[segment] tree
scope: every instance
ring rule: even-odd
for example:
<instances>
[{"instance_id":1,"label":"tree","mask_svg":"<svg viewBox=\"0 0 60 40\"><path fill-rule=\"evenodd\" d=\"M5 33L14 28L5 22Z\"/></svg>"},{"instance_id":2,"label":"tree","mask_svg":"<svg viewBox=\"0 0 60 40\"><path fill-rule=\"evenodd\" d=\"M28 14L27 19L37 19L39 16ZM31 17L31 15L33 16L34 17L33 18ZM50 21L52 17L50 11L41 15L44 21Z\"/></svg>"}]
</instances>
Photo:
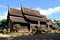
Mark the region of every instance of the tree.
<instances>
[{"instance_id":1,"label":"tree","mask_svg":"<svg viewBox=\"0 0 60 40\"><path fill-rule=\"evenodd\" d=\"M60 27L60 22L59 24L60 20L55 20L54 18L54 22Z\"/></svg>"},{"instance_id":2,"label":"tree","mask_svg":"<svg viewBox=\"0 0 60 40\"><path fill-rule=\"evenodd\" d=\"M58 26L58 21L54 19L55 25L53 27L57 28Z\"/></svg>"},{"instance_id":3,"label":"tree","mask_svg":"<svg viewBox=\"0 0 60 40\"><path fill-rule=\"evenodd\" d=\"M0 26L1 24L1 19L0 21Z\"/></svg>"},{"instance_id":4,"label":"tree","mask_svg":"<svg viewBox=\"0 0 60 40\"><path fill-rule=\"evenodd\" d=\"M56 30L58 27L58 25L56 24L53 26Z\"/></svg>"},{"instance_id":5,"label":"tree","mask_svg":"<svg viewBox=\"0 0 60 40\"><path fill-rule=\"evenodd\" d=\"M4 20L0 20L0 25L3 29L1 31L2 33L6 33L7 32L5 28L5 27L7 24L7 19L2 19Z\"/></svg>"},{"instance_id":6,"label":"tree","mask_svg":"<svg viewBox=\"0 0 60 40\"><path fill-rule=\"evenodd\" d=\"M56 30L57 29L58 32L60 29L60 25L59 20L55 20L54 18L55 25L53 26Z\"/></svg>"},{"instance_id":7,"label":"tree","mask_svg":"<svg viewBox=\"0 0 60 40\"><path fill-rule=\"evenodd\" d=\"M60 28L60 20L59 21L58 19L57 24Z\"/></svg>"},{"instance_id":8,"label":"tree","mask_svg":"<svg viewBox=\"0 0 60 40\"><path fill-rule=\"evenodd\" d=\"M42 33L40 29L36 26L35 26L33 30L32 28L32 33L34 34L38 34Z\"/></svg>"},{"instance_id":9,"label":"tree","mask_svg":"<svg viewBox=\"0 0 60 40\"><path fill-rule=\"evenodd\" d=\"M4 19L0 21L0 25L2 26L6 26L7 24L7 19Z\"/></svg>"}]
</instances>

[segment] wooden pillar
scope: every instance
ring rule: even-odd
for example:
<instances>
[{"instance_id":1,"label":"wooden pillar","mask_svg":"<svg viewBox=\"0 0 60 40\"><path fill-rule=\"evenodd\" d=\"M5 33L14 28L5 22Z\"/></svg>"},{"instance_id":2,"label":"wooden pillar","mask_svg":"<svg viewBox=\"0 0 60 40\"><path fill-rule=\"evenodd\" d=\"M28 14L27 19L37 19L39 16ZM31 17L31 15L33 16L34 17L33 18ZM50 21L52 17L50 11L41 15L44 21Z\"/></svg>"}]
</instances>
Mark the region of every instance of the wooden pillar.
<instances>
[{"instance_id":1,"label":"wooden pillar","mask_svg":"<svg viewBox=\"0 0 60 40\"><path fill-rule=\"evenodd\" d=\"M13 22L11 22L11 31L13 31Z\"/></svg>"},{"instance_id":2,"label":"wooden pillar","mask_svg":"<svg viewBox=\"0 0 60 40\"><path fill-rule=\"evenodd\" d=\"M50 29L49 22L48 23L48 34L51 30Z\"/></svg>"},{"instance_id":3,"label":"wooden pillar","mask_svg":"<svg viewBox=\"0 0 60 40\"><path fill-rule=\"evenodd\" d=\"M31 27L31 23L30 26L30 33L32 31Z\"/></svg>"},{"instance_id":4,"label":"wooden pillar","mask_svg":"<svg viewBox=\"0 0 60 40\"><path fill-rule=\"evenodd\" d=\"M38 28L41 32L42 29L40 23L40 21L38 21Z\"/></svg>"},{"instance_id":5,"label":"wooden pillar","mask_svg":"<svg viewBox=\"0 0 60 40\"><path fill-rule=\"evenodd\" d=\"M9 19L7 31L10 32L10 25L11 23Z\"/></svg>"},{"instance_id":6,"label":"wooden pillar","mask_svg":"<svg viewBox=\"0 0 60 40\"><path fill-rule=\"evenodd\" d=\"M40 27L40 21L38 19L38 27Z\"/></svg>"}]
</instances>

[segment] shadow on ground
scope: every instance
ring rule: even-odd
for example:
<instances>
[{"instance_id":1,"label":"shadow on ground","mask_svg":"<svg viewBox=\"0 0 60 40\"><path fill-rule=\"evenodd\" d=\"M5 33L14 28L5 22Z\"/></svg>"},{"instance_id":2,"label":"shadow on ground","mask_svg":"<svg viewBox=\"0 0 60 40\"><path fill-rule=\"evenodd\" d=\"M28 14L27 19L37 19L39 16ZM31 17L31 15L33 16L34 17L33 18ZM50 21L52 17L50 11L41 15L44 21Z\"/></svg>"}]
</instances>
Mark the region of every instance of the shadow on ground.
<instances>
[{"instance_id":1,"label":"shadow on ground","mask_svg":"<svg viewBox=\"0 0 60 40\"><path fill-rule=\"evenodd\" d=\"M6 38L0 37L0 40L8 40L8 38Z\"/></svg>"},{"instance_id":2,"label":"shadow on ground","mask_svg":"<svg viewBox=\"0 0 60 40\"><path fill-rule=\"evenodd\" d=\"M7 38L0 38L0 40L60 40L60 34L40 34L38 35L34 35L22 36L13 37Z\"/></svg>"}]
</instances>

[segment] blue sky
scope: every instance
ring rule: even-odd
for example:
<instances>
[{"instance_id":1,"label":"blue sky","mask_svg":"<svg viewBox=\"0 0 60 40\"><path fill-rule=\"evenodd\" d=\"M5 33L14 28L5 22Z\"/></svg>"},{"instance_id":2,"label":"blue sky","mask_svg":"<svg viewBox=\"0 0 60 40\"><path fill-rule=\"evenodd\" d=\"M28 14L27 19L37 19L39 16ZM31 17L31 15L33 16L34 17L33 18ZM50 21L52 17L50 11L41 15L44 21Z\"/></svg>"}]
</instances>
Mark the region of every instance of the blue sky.
<instances>
[{"instance_id":1,"label":"blue sky","mask_svg":"<svg viewBox=\"0 0 60 40\"><path fill-rule=\"evenodd\" d=\"M26 7L34 9L39 11L41 14L46 15L47 18L54 19L60 19L60 0L0 0L0 19L6 18L8 10L8 4L9 6L10 7L19 9L21 6L21 5Z\"/></svg>"}]
</instances>

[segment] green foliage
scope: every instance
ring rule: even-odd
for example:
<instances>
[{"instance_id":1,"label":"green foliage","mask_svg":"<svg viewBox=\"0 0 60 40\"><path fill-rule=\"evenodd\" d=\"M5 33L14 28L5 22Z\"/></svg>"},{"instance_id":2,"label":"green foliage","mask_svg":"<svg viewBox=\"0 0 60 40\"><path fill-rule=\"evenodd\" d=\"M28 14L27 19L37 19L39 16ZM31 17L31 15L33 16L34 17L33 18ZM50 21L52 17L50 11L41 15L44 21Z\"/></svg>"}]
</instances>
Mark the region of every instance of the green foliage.
<instances>
[{"instance_id":1,"label":"green foliage","mask_svg":"<svg viewBox=\"0 0 60 40\"><path fill-rule=\"evenodd\" d=\"M0 25L3 26L7 25L7 19L2 19L4 20L0 20Z\"/></svg>"},{"instance_id":2,"label":"green foliage","mask_svg":"<svg viewBox=\"0 0 60 40\"><path fill-rule=\"evenodd\" d=\"M22 28L21 27L20 24L15 24L15 28L18 29Z\"/></svg>"},{"instance_id":3,"label":"green foliage","mask_svg":"<svg viewBox=\"0 0 60 40\"><path fill-rule=\"evenodd\" d=\"M0 26L1 24L1 19L0 21Z\"/></svg>"},{"instance_id":4,"label":"green foliage","mask_svg":"<svg viewBox=\"0 0 60 40\"><path fill-rule=\"evenodd\" d=\"M57 23L58 22L55 18L54 21L55 22Z\"/></svg>"},{"instance_id":5,"label":"green foliage","mask_svg":"<svg viewBox=\"0 0 60 40\"><path fill-rule=\"evenodd\" d=\"M55 28L60 27L60 25L59 21L54 19L55 25L52 27L57 27Z\"/></svg>"},{"instance_id":6,"label":"green foliage","mask_svg":"<svg viewBox=\"0 0 60 40\"><path fill-rule=\"evenodd\" d=\"M57 24L60 28L60 25L59 20Z\"/></svg>"},{"instance_id":7,"label":"green foliage","mask_svg":"<svg viewBox=\"0 0 60 40\"><path fill-rule=\"evenodd\" d=\"M34 34L38 34L42 33L40 29L36 26L35 26L33 30L32 28L32 33Z\"/></svg>"},{"instance_id":8,"label":"green foliage","mask_svg":"<svg viewBox=\"0 0 60 40\"><path fill-rule=\"evenodd\" d=\"M7 20L5 19L4 19L1 21L2 25L5 25L3 26L7 25Z\"/></svg>"},{"instance_id":9,"label":"green foliage","mask_svg":"<svg viewBox=\"0 0 60 40\"><path fill-rule=\"evenodd\" d=\"M7 30L5 29L3 29L2 32L4 34L6 34Z\"/></svg>"},{"instance_id":10,"label":"green foliage","mask_svg":"<svg viewBox=\"0 0 60 40\"><path fill-rule=\"evenodd\" d=\"M58 27L58 25L56 23L53 27L57 29Z\"/></svg>"},{"instance_id":11,"label":"green foliage","mask_svg":"<svg viewBox=\"0 0 60 40\"><path fill-rule=\"evenodd\" d=\"M60 20L55 20L54 18L55 25L53 27L58 31L60 31Z\"/></svg>"}]
</instances>

